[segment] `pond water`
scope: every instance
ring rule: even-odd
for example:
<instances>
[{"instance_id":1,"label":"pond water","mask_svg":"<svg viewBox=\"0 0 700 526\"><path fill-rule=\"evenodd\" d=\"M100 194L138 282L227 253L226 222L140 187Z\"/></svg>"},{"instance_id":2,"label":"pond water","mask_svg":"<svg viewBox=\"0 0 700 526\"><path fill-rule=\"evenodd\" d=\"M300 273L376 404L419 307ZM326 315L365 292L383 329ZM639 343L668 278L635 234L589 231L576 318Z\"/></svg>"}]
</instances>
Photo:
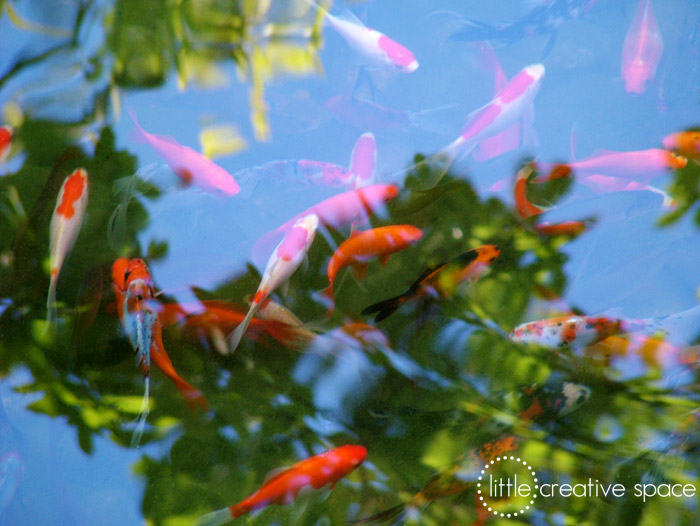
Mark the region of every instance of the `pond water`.
<instances>
[{"instance_id":1,"label":"pond water","mask_svg":"<svg viewBox=\"0 0 700 526\"><path fill-rule=\"evenodd\" d=\"M329 455L294 467L272 482L295 495L276 494L283 507L257 498L258 510L236 520L252 524L368 524L691 525L700 522L698 346L700 342L700 209L700 138L688 131L680 148L670 135L700 126L700 5L692 0L495 0L491 2L377 0L318 6L306 0L67 0L60 2L0 0L0 126L9 126L0 144L0 525L191 525L202 515L240 502L264 485L267 473L350 443L367 448L365 461L329 476ZM241 322L274 254L279 256L269 303L261 306L234 353L228 337ZM506 480L528 485L537 498L501 493L486 481ZM88 173L88 196L61 188L79 166ZM293 222L314 212L319 223L312 244ZM66 254L56 274L56 302L48 301L54 251ZM333 492L305 497L290 488L333 484ZM363 236L362 231L391 225L395 238ZM147 416L142 407L146 377L151 388ZM177 373L163 374L165 348ZM345 261L330 277L329 260ZM333 310L326 292L334 278ZM144 266L119 267L142 257ZM409 225L422 232L408 241Z\"/></svg>"}]
</instances>

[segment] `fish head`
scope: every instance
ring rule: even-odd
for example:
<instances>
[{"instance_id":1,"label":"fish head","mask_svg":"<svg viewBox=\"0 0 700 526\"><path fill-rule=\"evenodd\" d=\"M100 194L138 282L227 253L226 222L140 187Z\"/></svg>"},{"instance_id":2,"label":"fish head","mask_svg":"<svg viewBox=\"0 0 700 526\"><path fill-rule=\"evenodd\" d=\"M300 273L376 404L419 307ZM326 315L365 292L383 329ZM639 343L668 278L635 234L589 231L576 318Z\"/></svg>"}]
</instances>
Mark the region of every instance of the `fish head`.
<instances>
[{"instance_id":1,"label":"fish head","mask_svg":"<svg viewBox=\"0 0 700 526\"><path fill-rule=\"evenodd\" d=\"M528 87L528 91L536 93L539 89L544 79L545 75L545 68L543 64L537 63L539 64L534 64L527 67L524 70L531 79L530 84Z\"/></svg>"},{"instance_id":2,"label":"fish head","mask_svg":"<svg viewBox=\"0 0 700 526\"><path fill-rule=\"evenodd\" d=\"M584 385L570 382L564 382L562 388L562 393L565 398L565 402L559 411L559 417L574 411L589 400L591 393L591 389Z\"/></svg>"},{"instance_id":3,"label":"fish head","mask_svg":"<svg viewBox=\"0 0 700 526\"><path fill-rule=\"evenodd\" d=\"M687 158L681 155L676 154L669 152L665 152L667 153L666 162L669 168L676 170L684 168L687 164Z\"/></svg>"},{"instance_id":4,"label":"fish head","mask_svg":"<svg viewBox=\"0 0 700 526\"><path fill-rule=\"evenodd\" d=\"M489 265L498 258L501 252L497 245L483 245L477 249L478 253L478 260L484 264Z\"/></svg>"},{"instance_id":5,"label":"fish head","mask_svg":"<svg viewBox=\"0 0 700 526\"><path fill-rule=\"evenodd\" d=\"M403 240L410 244L414 244L421 239L423 235L423 231L416 227L409 225L405 225L401 232L401 236Z\"/></svg>"},{"instance_id":6,"label":"fish head","mask_svg":"<svg viewBox=\"0 0 700 526\"><path fill-rule=\"evenodd\" d=\"M340 460L339 469L345 473L347 473L353 470L363 463L367 455L367 450L364 446L358 445L344 445L334 450L335 453Z\"/></svg>"},{"instance_id":7,"label":"fish head","mask_svg":"<svg viewBox=\"0 0 700 526\"><path fill-rule=\"evenodd\" d=\"M623 68L623 77L625 81L625 89L627 93L641 94L647 89L647 84L651 79L653 75L653 72L647 63L639 59L635 59L627 63Z\"/></svg>"},{"instance_id":8,"label":"fish head","mask_svg":"<svg viewBox=\"0 0 700 526\"><path fill-rule=\"evenodd\" d=\"M393 68L402 73L411 73L416 70L419 66L418 62L412 52L404 46L382 34L377 41L378 46L385 54L388 61Z\"/></svg>"},{"instance_id":9,"label":"fish head","mask_svg":"<svg viewBox=\"0 0 700 526\"><path fill-rule=\"evenodd\" d=\"M130 262L128 258L121 257L114 261L112 268L112 281L115 286L121 290L125 290L125 284L126 280L125 275Z\"/></svg>"}]
</instances>

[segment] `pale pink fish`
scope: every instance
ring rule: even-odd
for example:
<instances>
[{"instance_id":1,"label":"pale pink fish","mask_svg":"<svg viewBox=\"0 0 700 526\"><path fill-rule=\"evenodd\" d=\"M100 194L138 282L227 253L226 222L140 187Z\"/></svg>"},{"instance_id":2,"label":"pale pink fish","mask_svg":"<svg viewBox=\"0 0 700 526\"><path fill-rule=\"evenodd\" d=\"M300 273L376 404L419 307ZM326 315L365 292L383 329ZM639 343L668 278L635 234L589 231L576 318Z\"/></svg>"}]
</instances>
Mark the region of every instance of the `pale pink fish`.
<instances>
[{"instance_id":1,"label":"pale pink fish","mask_svg":"<svg viewBox=\"0 0 700 526\"><path fill-rule=\"evenodd\" d=\"M48 323L50 324L56 319L56 292L58 276L65 259L77 239L84 218L88 197L88 173L84 168L79 168L66 178L59 192L56 206L54 210L50 225L50 283L47 301Z\"/></svg>"},{"instance_id":2,"label":"pale pink fish","mask_svg":"<svg viewBox=\"0 0 700 526\"><path fill-rule=\"evenodd\" d=\"M640 94L645 91L649 82L653 79L663 51L663 40L651 4L651 0L640 0L623 45L622 56L621 73L625 81L625 88L627 92Z\"/></svg>"},{"instance_id":3,"label":"pale pink fish","mask_svg":"<svg viewBox=\"0 0 700 526\"><path fill-rule=\"evenodd\" d=\"M232 175L205 156L190 148L179 144L173 138L150 134L140 127L133 113L131 113L131 117L138 130L136 138L151 145L155 149L159 156L163 158L171 169L182 181L186 185L193 185L211 193L222 194L229 197L236 195L241 189Z\"/></svg>"},{"instance_id":4,"label":"pale pink fish","mask_svg":"<svg viewBox=\"0 0 700 526\"><path fill-rule=\"evenodd\" d=\"M518 147L520 140L520 126L518 122L494 136L483 140L474 150L472 155L476 161L482 162L500 155ZM481 67L494 75L494 97L497 97L500 92L507 86L507 78L500 65L496 54L492 47L486 41L476 45L479 53L478 61Z\"/></svg>"},{"instance_id":5,"label":"pale pink fish","mask_svg":"<svg viewBox=\"0 0 700 526\"><path fill-rule=\"evenodd\" d=\"M275 289L287 281L298 268L305 257L314 239L319 222L319 218L316 214L312 213L296 220L283 239L277 246L268 260L262 279L245 318L239 326L235 329L230 338L230 353L234 352L257 310Z\"/></svg>"},{"instance_id":6,"label":"pale pink fish","mask_svg":"<svg viewBox=\"0 0 700 526\"><path fill-rule=\"evenodd\" d=\"M355 52L366 61L367 65L404 73L411 73L419 67L418 61L410 50L376 30L367 27L349 11L345 12L342 17L333 15L311 0L306 1L326 13L326 20L330 26L334 28Z\"/></svg>"},{"instance_id":7,"label":"pale pink fish","mask_svg":"<svg viewBox=\"0 0 700 526\"><path fill-rule=\"evenodd\" d=\"M286 233L299 219L311 214L317 215L319 223L325 227L337 229L354 222L363 223L385 203L397 197L399 190L395 184L381 184L371 185L342 193L327 199L313 206L292 218L276 229L266 234L256 241L253 250L253 258L256 262L261 260L270 244Z\"/></svg>"},{"instance_id":8,"label":"pale pink fish","mask_svg":"<svg viewBox=\"0 0 700 526\"><path fill-rule=\"evenodd\" d=\"M374 135L370 132L366 132L358 138L352 151L349 170L354 188L360 188L368 185L374 183L374 173L376 161L376 143Z\"/></svg>"},{"instance_id":9,"label":"pale pink fish","mask_svg":"<svg viewBox=\"0 0 700 526\"><path fill-rule=\"evenodd\" d=\"M480 142L501 132L517 122L531 106L544 78L545 70L543 64L535 64L527 67L517 74L492 101L470 114L468 121L457 139L443 149L442 153L447 154L450 159L468 155Z\"/></svg>"}]
</instances>

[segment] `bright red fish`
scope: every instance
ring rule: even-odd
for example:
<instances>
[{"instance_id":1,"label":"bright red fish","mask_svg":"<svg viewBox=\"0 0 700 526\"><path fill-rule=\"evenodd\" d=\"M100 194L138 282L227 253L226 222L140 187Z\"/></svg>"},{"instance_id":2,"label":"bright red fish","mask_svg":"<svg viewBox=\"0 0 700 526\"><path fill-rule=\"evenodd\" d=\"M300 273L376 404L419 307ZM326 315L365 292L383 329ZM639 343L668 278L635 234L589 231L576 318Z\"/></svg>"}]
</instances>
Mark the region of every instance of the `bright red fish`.
<instances>
[{"instance_id":1,"label":"bright red fish","mask_svg":"<svg viewBox=\"0 0 700 526\"><path fill-rule=\"evenodd\" d=\"M303 460L276 474L266 481L260 489L239 503L201 516L195 521L194 526L217 526L241 516L264 508L270 505L288 505L294 502L302 490L321 490L328 486L332 490L338 481L356 469L366 459L367 451L365 447L357 445L346 445Z\"/></svg>"},{"instance_id":2,"label":"bright red fish","mask_svg":"<svg viewBox=\"0 0 700 526\"><path fill-rule=\"evenodd\" d=\"M0 162L3 162L9 151L12 135L13 129L8 125L0 127Z\"/></svg>"},{"instance_id":3,"label":"bright red fish","mask_svg":"<svg viewBox=\"0 0 700 526\"><path fill-rule=\"evenodd\" d=\"M622 76L625 81L625 88L628 93L640 94L645 91L649 82L653 79L663 52L663 41L652 7L651 0L640 0L623 45L621 71Z\"/></svg>"},{"instance_id":4,"label":"bright red fish","mask_svg":"<svg viewBox=\"0 0 700 526\"><path fill-rule=\"evenodd\" d=\"M328 264L327 273L329 281L329 286L324 292L333 301L333 286L338 273L344 266L352 266L359 279L363 279L366 274L368 261L377 256L381 264L385 266L391 254L409 247L422 237L422 231L410 225L394 225L369 230L362 232L356 231L336 249Z\"/></svg>"},{"instance_id":5,"label":"bright red fish","mask_svg":"<svg viewBox=\"0 0 700 526\"><path fill-rule=\"evenodd\" d=\"M363 315L376 313L375 322L381 321L390 315L404 303L421 297L444 298L450 296L459 284L466 281L475 280L482 276L488 269L490 265L500 254L500 249L495 245L485 245L469 250L446 262L430 268L424 271L405 293L369 306L362 311Z\"/></svg>"},{"instance_id":6,"label":"bright red fish","mask_svg":"<svg viewBox=\"0 0 700 526\"><path fill-rule=\"evenodd\" d=\"M48 322L49 326L56 319L56 290L58 277L64 261L77 239L84 218L88 197L88 173L84 168L79 168L66 178L59 192L56 205L50 224L50 282L47 301Z\"/></svg>"}]
</instances>

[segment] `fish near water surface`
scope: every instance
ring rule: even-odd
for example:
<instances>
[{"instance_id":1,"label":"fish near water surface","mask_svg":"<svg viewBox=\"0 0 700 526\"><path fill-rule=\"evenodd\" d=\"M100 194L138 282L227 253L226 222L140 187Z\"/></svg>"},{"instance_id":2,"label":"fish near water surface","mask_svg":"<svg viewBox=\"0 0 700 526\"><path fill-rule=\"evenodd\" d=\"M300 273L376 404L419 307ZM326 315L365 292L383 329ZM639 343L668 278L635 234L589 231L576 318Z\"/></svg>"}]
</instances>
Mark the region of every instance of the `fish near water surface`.
<instances>
[{"instance_id":1,"label":"fish near water surface","mask_svg":"<svg viewBox=\"0 0 700 526\"><path fill-rule=\"evenodd\" d=\"M362 311L362 315L375 314L375 322L381 321L390 315L403 304L410 301L421 297L442 298L450 296L459 284L478 279L487 271L490 265L500 254L500 249L495 245L484 245L465 252L448 261L425 270L406 292L400 295L369 306Z\"/></svg>"},{"instance_id":2,"label":"fish near water surface","mask_svg":"<svg viewBox=\"0 0 700 526\"><path fill-rule=\"evenodd\" d=\"M324 490L327 486L331 491L340 479L346 476L363 463L367 455L367 450L363 446L355 445L345 445L308 458L276 473L267 480L260 489L239 503L207 514L200 517L195 521L194 526L217 526L239 517L267 507L271 505L291 505L303 493Z\"/></svg>"},{"instance_id":3,"label":"fish near water surface","mask_svg":"<svg viewBox=\"0 0 700 526\"><path fill-rule=\"evenodd\" d=\"M351 153L351 158L348 169L350 173L352 185L357 189L374 183L374 175L377 153L375 136L370 132L366 132L359 137L355 144Z\"/></svg>"},{"instance_id":4,"label":"fish near water surface","mask_svg":"<svg viewBox=\"0 0 700 526\"><path fill-rule=\"evenodd\" d=\"M56 292L58 278L64 261L77 239L84 217L88 199L88 172L82 168L78 168L66 178L59 192L56 206L53 213L50 225L50 282L47 300L47 319L49 326L56 318Z\"/></svg>"},{"instance_id":5,"label":"fish near water surface","mask_svg":"<svg viewBox=\"0 0 700 526\"><path fill-rule=\"evenodd\" d=\"M662 142L665 148L674 152L679 155L700 161L700 130L689 130L670 134L663 138Z\"/></svg>"},{"instance_id":6,"label":"fish near water surface","mask_svg":"<svg viewBox=\"0 0 700 526\"><path fill-rule=\"evenodd\" d=\"M314 239L319 222L319 218L316 214L312 213L296 220L283 239L277 246L268 260L261 282L253 299L249 310L244 320L233 332L230 338L230 353L234 352L259 307L275 289L287 281L298 268L308 252Z\"/></svg>"},{"instance_id":7,"label":"fish near water surface","mask_svg":"<svg viewBox=\"0 0 700 526\"><path fill-rule=\"evenodd\" d=\"M10 149L13 130L11 126L6 125L0 127L0 162L4 161L8 154Z\"/></svg>"},{"instance_id":8,"label":"fish near water surface","mask_svg":"<svg viewBox=\"0 0 700 526\"><path fill-rule=\"evenodd\" d=\"M336 276L341 269L346 266L352 266L359 278L363 279L366 273L368 260L378 257L382 265L386 265L390 255L395 252L405 249L418 241L422 236L422 231L410 225L394 225L369 230L362 232L356 231L336 249L328 264L327 271L330 286L323 292L333 301L333 288Z\"/></svg>"},{"instance_id":9,"label":"fish near water surface","mask_svg":"<svg viewBox=\"0 0 700 526\"><path fill-rule=\"evenodd\" d=\"M651 0L639 0L637 9L624 41L622 53L621 73L625 83L625 88L628 93L642 94L654 77L663 51L663 41L653 10Z\"/></svg>"}]
</instances>

